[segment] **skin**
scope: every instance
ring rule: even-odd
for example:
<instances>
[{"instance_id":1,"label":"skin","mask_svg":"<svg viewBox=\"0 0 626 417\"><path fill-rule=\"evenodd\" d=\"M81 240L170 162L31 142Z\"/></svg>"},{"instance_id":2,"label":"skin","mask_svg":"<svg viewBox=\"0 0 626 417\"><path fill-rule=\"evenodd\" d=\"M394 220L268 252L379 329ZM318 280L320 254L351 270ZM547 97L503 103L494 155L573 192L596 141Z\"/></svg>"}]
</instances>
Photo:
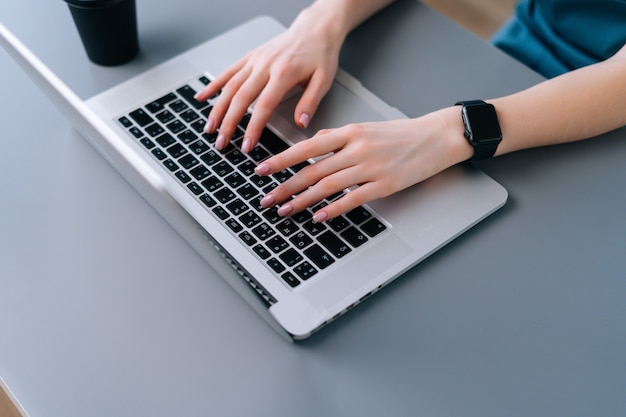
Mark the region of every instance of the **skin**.
<instances>
[{"instance_id":1,"label":"skin","mask_svg":"<svg viewBox=\"0 0 626 417\"><path fill-rule=\"evenodd\" d=\"M262 199L262 206L280 205L279 215L288 216L313 205L327 196L354 185L361 185L315 213L314 220L320 222L337 216L367 202L385 197L422 181L454 165L467 160L473 155L473 150L462 134L464 130L458 106L451 106L417 118L378 122L352 124L336 129L319 131L316 135L261 163L255 170L258 175L268 175L311 158L328 156L306 168L273 190ZM329 88L338 66L338 54L347 34L367 18L392 2L388 0L319 0L300 13L287 31L249 53L218 76L196 99L204 101L223 90L207 120L206 131L213 132L220 128L216 146L220 149L227 145L237 123L255 99L256 103L241 149L247 153L255 147L263 128L284 95L297 84L303 88L303 94L295 109L294 120L300 127L306 127ZM486 100L496 107L503 135L495 156L523 149L586 139L626 125L626 45L611 58L546 81L512 95Z\"/></svg>"}]
</instances>

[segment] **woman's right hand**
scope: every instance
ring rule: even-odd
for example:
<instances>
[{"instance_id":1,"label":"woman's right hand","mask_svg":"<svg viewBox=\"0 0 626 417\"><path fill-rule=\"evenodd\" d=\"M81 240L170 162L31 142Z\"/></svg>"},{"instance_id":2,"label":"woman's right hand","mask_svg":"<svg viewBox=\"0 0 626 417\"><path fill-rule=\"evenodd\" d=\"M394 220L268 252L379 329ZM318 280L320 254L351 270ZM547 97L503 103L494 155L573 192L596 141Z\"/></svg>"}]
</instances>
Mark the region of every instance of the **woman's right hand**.
<instances>
[{"instance_id":1,"label":"woman's right hand","mask_svg":"<svg viewBox=\"0 0 626 417\"><path fill-rule=\"evenodd\" d=\"M297 85L302 87L303 93L295 108L294 121L299 127L306 127L313 116L322 98L328 91L337 70L339 51L347 33L341 24L340 19L332 19L333 13L325 12L324 7L311 7L302 11L290 27L283 33L252 51L221 73L203 90L196 95L197 101L206 101L221 90L213 108L208 117L205 130L211 134L219 128L216 146L219 150L226 147L237 126L252 103L256 100L253 111L244 136L242 151L246 153L255 147L265 126L284 95Z\"/></svg>"}]
</instances>

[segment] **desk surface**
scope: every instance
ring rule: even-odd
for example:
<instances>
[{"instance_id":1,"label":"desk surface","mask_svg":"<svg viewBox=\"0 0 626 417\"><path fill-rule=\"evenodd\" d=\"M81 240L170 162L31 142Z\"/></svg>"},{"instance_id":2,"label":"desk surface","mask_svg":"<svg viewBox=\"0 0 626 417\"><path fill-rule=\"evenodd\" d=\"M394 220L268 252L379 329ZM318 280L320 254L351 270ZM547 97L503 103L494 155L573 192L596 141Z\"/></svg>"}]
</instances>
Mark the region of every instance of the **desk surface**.
<instances>
[{"instance_id":1,"label":"desk surface","mask_svg":"<svg viewBox=\"0 0 626 417\"><path fill-rule=\"evenodd\" d=\"M2 146L0 213L0 374L31 416L244 416L430 415L435 416L624 415L626 411L626 208L625 129L582 143L520 152L479 164L510 191L510 201L504 208L342 318L303 343L288 344L267 326L73 129L4 52L0 50ZM541 78L422 5L410 0L399 2L365 24L348 39L340 64L376 93L412 117L462 99L502 95L533 84ZM138 0L142 51L140 58L121 68L101 68L88 63L64 2L40 2L35 9L20 0L2 0L0 18L84 98L260 13L272 14L287 25L307 1L204 2L197 0L158 3Z\"/></svg>"}]
</instances>

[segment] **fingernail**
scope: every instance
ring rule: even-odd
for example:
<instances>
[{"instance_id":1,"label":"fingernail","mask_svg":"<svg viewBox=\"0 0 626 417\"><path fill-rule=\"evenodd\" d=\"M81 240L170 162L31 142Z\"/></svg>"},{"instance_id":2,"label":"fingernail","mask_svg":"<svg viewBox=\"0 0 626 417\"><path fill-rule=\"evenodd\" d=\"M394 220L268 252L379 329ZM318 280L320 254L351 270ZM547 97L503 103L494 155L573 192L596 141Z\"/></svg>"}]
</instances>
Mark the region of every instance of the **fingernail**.
<instances>
[{"instance_id":1,"label":"fingernail","mask_svg":"<svg viewBox=\"0 0 626 417\"><path fill-rule=\"evenodd\" d=\"M281 216L287 216L292 213L293 209L293 207L291 204L287 203L283 205L277 210L277 213Z\"/></svg>"},{"instance_id":2,"label":"fingernail","mask_svg":"<svg viewBox=\"0 0 626 417\"><path fill-rule=\"evenodd\" d=\"M243 153L249 153L252 149L252 142L250 138L244 137L244 140L243 140L241 149Z\"/></svg>"},{"instance_id":3,"label":"fingernail","mask_svg":"<svg viewBox=\"0 0 626 417\"><path fill-rule=\"evenodd\" d=\"M196 100L198 100L199 96L200 98L201 92L199 92L197 93L192 97Z\"/></svg>"},{"instance_id":4,"label":"fingernail","mask_svg":"<svg viewBox=\"0 0 626 417\"><path fill-rule=\"evenodd\" d=\"M328 216L326 212L322 211L317 211L313 216L313 221L317 223L320 223L327 219Z\"/></svg>"},{"instance_id":5,"label":"fingernail","mask_svg":"<svg viewBox=\"0 0 626 417\"><path fill-rule=\"evenodd\" d=\"M307 113L302 113L299 118L299 124L304 128L308 127L308 126L310 122L310 115Z\"/></svg>"},{"instance_id":6,"label":"fingernail","mask_svg":"<svg viewBox=\"0 0 626 417\"><path fill-rule=\"evenodd\" d=\"M215 127L215 120L211 118L209 118L206 123L204 129L205 133L211 133L214 131Z\"/></svg>"},{"instance_id":7,"label":"fingernail","mask_svg":"<svg viewBox=\"0 0 626 417\"><path fill-rule=\"evenodd\" d=\"M275 199L272 195L268 194L262 198L260 202L261 206L266 208L270 207L274 205Z\"/></svg>"},{"instance_id":8,"label":"fingernail","mask_svg":"<svg viewBox=\"0 0 626 417\"><path fill-rule=\"evenodd\" d=\"M217 148L215 149L222 150L226 145L226 139L224 135L220 133L217 137L215 147Z\"/></svg>"},{"instance_id":9,"label":"fingernail","mask_svg":"<svg viewBox=\"0 0 626 417\"><path fill-rule=\"evenodd\" d=\"M268 163L264 162L260 164L254 170L257 175L265 175L269 173L270 171L270 167Z\"/></svg>"}]
</instances>

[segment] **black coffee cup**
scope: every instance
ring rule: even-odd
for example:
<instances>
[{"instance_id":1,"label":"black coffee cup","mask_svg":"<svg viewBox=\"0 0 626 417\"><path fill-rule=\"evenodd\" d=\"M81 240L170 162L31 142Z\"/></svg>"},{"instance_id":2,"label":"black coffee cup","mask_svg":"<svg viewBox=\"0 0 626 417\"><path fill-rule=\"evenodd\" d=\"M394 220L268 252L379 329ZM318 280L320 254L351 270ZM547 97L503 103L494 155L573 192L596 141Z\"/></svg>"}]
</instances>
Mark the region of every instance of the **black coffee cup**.
<instances>
[{"instance_id":1,"label":"black coffee cup","mask_svg":"<svg viewBox=\"0 0 626 417\"><path fill-rule=\"evenodd\" d=\"M129 61L137 55L139 49L135 0L64 0L68 5L74 21L88 56L91 61L97 64L108 66L120 65Z\"/></svg>"}]
</instances>

